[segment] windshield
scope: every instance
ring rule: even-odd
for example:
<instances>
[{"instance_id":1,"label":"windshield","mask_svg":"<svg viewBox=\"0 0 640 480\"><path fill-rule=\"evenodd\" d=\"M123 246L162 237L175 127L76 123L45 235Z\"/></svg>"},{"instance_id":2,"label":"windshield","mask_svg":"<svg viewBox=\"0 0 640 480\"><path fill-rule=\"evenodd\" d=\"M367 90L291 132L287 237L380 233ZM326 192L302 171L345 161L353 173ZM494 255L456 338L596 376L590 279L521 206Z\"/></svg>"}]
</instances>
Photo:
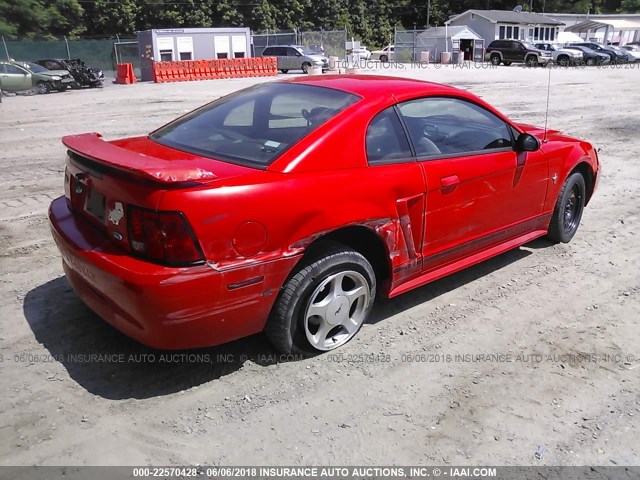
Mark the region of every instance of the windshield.
<instances>
[{"instance_id":1,"label":"windshield","mask_svg":"<svg viewBox=\"0 0 640 480\"><path fill-rule=\"evenodd\" d=\"M265 167L305 136L359 99L356 95L332 89L307 85L284 83L270 83L252 87L222 98L182 117L152 133L149 138L170 147L204 156L255 167Z\"/></svg>"},{"instance_id":2,"label":"windshield","mask_svg":"<svg viewBox=\"0 0 640 480\"><path fill-rule=\"evenodd\" d=\"M534 49L536 48L531 45L531 44L526 42L522 42L522 44L525 48L530 49Z\"/></svg>"},{"instance_id":3,"label":"windshield","mask_svg":"<svg viewBox=\"0 0 640 480\"><path fill-rule=\"evenodd\" d=\"M49 72L49 70L35 63L31 62L24 62L23 65L24 65L30 70L35 73L45 73Z\"/></svg>"}]
</instances>

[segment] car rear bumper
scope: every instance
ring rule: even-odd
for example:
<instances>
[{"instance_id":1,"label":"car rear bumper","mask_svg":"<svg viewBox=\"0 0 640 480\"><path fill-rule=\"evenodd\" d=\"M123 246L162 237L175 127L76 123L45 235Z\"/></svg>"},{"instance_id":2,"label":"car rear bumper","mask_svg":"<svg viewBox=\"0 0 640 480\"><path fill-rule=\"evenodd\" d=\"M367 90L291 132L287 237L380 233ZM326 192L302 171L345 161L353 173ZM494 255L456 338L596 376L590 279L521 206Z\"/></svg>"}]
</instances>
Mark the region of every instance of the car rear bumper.
<instances>
[{"instance_id":1,"label":"car rear bumper","mask_svg":"<svg viewBox=\"0 0 640 480\"><path fill-rule=\"evenodd\" d=\"M113 245L103 233L71 212L64 197L52 201L49 211L50 225L53 237L61 254L66 277L78 295L90 308L111 325L125 334L148 346L163 349L183 349L216 345L259 332L263 329L280 287L299 258L291 257L259 265L254 265L222 272L214 269L209 264L183 268L165 267L133 258Z\"/></svg>"}]
</instances>

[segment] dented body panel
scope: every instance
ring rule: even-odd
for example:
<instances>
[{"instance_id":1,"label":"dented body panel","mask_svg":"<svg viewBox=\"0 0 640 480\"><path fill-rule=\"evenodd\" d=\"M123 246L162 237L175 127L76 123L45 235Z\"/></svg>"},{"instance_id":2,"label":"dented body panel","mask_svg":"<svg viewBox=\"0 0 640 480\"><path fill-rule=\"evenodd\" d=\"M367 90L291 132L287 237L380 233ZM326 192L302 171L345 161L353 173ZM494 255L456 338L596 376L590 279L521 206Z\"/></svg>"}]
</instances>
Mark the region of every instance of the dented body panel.
<instances>
[{"instance_id":1,"label":"dented body panel","mask_svg":"<svg viewBox=\"0 0 640 480\"><path fill-rule=\"evenodd\" d=\"M592 145L550 130L539 151L523 153L512 150L437 159L414 159L369 166L364 142L368 125L375 114L403 100L432 95L453 96L474 102L503 119L519 132L527 131L544 141L543 130L516 124L473 95L450 87L413 80L326 76L302 78L291 81L340 89L357 94L361 99L313 131L262 170L177 150L143 137L106 142L97 134L74 135L62 139L70 151L65 178L65 196L53 201L49 213L52 234L62 255L65 274L80 297L105 320L126 334L152 347L172 349L214 345L262 331L280 290L310 245L329 235L355 228L371 233L384 251L387 277L379 279L381 295L394 296L545 234L561 184L578 164L587 163L597 181L599 165ZM202 253L204 262L192 266L174 267L154 263L135 255L130 247L130 209L136 206L152 212L181 212ZM452 185L446 180L454 175L458 180Z\"/></svg>"}]
</instances>

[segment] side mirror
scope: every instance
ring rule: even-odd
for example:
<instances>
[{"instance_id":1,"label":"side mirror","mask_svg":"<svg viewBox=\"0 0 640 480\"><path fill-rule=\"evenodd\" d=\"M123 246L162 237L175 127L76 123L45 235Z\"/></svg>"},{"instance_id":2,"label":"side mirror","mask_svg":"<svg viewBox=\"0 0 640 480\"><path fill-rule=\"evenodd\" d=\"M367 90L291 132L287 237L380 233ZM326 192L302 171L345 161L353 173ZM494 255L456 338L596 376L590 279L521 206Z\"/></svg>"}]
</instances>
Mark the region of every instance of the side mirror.
<instances>
[{"instance_id":1,"label":"side mirror","mask_svg":"<svg viewBox=\"0 0 640 480\"><path fill-rule=\"evenodd\" d=\"M540 144L539 140L535 137L529 134L525 133L521 133L516 140L515 145L515 150L519 152L536 151L540 148Z\"/></svg>"}]
</instances>

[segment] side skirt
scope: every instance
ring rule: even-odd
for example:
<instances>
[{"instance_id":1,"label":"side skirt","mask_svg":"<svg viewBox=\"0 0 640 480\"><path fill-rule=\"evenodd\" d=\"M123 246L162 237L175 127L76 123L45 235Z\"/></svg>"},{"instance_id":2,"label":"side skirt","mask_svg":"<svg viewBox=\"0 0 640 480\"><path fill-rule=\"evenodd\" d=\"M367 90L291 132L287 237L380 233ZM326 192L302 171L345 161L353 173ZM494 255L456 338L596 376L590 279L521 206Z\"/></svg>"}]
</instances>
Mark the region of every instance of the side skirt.
<instances>
[{"instance_id":1,"label":"side skirt","mask_svg":"<svg viewBox=\"0 0 640 480\"><path fill-rule=\"evenodd\" d=\"M454 273L520 246L547 234L547 230L535 230L502 243L481 251L469 256L453 262L435 270L429 272L400 285L391 291L388 296L390 298L394 297L416 288Z\"/></svg>"}]
</instances>

